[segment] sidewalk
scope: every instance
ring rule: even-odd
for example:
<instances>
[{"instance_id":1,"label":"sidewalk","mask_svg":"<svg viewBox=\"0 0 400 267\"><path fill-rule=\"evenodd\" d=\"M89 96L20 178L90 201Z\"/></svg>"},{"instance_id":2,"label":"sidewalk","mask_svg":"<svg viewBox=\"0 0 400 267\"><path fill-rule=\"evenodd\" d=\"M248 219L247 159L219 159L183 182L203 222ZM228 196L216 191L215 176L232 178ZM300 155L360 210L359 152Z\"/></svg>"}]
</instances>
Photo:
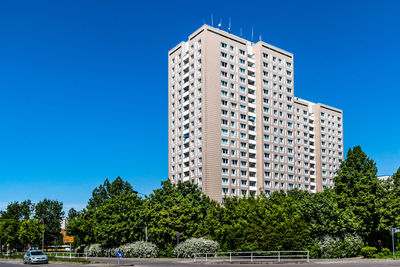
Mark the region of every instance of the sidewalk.
<instances>
[{"instance_id":1,"label":"sidewalk","mask_svg":"<svg viewBox=\"0 0 400 267\"><path fill-rule=\"evenodd\" d=\"M319 264L350 264L354 263L357 264L370 263L368 264L375 263L391 263L400 264L400 260L386 259L367 259L360 257L354 257L356 258L351 258L331 259L310 259L310 263Z\"/></svg>"}]
</instances>

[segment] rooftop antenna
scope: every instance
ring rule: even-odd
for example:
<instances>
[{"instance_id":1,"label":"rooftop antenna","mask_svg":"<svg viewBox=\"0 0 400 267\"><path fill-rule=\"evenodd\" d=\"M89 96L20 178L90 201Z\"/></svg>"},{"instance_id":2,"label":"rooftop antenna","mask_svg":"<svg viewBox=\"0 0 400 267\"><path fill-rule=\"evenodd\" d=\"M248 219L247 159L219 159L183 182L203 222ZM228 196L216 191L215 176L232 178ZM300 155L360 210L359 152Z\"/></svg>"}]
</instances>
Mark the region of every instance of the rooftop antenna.
<instances>
[{"instance_id":1,"label":"rooftop antenna","mask_svg":"<svg viewBox=\"0 0 400 267\"><path fill-rule=\"evenodd\" d=\"M229 18L229 23L228 32L231 33L231 18Z\"/></svg>"},{"instance_id":2,"label":"rooftop antenna","mask_svg":"<svg viewBox=\"0 0 400 267\"><path fill-rule=\"evenodd\" d=\"M262 34L260 34L259 37L259 41L262 41Z\"/></svg>"},{"instance_id":3,"label":"rooftop antenna","mask_svg":"<svg viewBox=\"0 0 400 267\"><path fill-rule=\"evenodd\" d=\"M220 19L220 24L219 22L218 26L221 31L222 23L222 19Z\"/></svg>"},{"instance_id":4,"label":"rooftop antenna","mask_svg":"<svg viewBox=\"0 0 400 267\"><path fill-rule=\"evenodd\" d=\"M240 29L240 36L241 38L243 34L242 31L242 26Z\"/></svg>"},{"instance_id":5,"label":"rooftop antenna","mask_svg":"<svg viewBox=\"0 0 400 267\"><path fill-rule=\"evenodd\" d=\"M251 39L252 43L253 41L254 33L253 32L253 28L252 26Z\"/></svg>"},{"instance_id":6,"label":"rooftop antenna","mask_svg":"<svg viewBox=\"0 0 400 267\"><path fill-rule=\"evenodd\" d=\"M211 14L211 25L213 28L213 14Z\"/></svg>"}]
</instances>

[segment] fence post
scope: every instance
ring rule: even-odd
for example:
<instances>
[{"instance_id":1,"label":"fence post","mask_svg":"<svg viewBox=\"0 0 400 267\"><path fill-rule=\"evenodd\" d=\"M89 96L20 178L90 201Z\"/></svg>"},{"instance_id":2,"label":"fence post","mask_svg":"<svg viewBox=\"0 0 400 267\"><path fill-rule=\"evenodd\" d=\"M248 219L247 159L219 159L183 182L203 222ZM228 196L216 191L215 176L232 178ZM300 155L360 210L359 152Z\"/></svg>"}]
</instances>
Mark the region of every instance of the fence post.
<instances>
[{"instance_id":1,"label":"fence post","mask_svg":"<svg viewBox=\"0 0 400 267\"><path fill-rule=\"evenodd\" d=\"M230 252L230 264L232 261L232 252Z\"/></svg>"},{"instance_id":2,"label":"fence post","mask_svg":"<svg viewBox=\"0 0 400 267\"><path fill-rule=\"evenodd\" d=\"M251 252L251 262L253 262L253 252Z\"/></svg>"},{"instance_id":3,"label":"fence post","mask_svg":"<svg viewBox=\"0 0 400 267\"><path fill-rule=\"evenodd\" d=\"M309 251L307 251L307 263L309 263Z\"/></svg>"},{"instance_id":4,"label":"fence post","mask_svg":"<svg viewBox=\"0 0 400 267\"><path fill-rule=\"evenodd\" d=\"M207 261L207 253L205 254L206 258L206 263Z\"/></svg>"},{"instance_id":5,"label":"fence post","mask_svg":"<svg viewBox=\"0 0 400 267\"><path fill-rule=\"evenodd\" d=\"M280 251L278 251L278 263L280 263Z\"/></svg>"}]
</instances>

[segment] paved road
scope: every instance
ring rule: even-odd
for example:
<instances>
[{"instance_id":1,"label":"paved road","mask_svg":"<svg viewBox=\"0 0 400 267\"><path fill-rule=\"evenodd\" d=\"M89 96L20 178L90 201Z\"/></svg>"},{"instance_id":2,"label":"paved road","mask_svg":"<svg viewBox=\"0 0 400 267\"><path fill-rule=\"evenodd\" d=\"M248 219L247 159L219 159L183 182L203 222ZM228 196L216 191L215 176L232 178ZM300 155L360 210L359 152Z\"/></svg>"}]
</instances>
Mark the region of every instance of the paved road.
<instances>
[{"instance_id":1,"label":"paved road","mask_svg":"<svg viewBox=\"0 0 400 267\"><path fill-rule=\"evenodd\" d=\"M256 267L261 266L282 267L286 266L291 267L326 267L334 265L340 267L360 267L364 266L373 267L389 267L400 266L400 260L395 261L391 260L364 260L356 259L334 260L315 260L311 263L293 264L228 264L193 263L195 262L190 261L171 259L125 259L119 263L122 264L118 266L115 259L105 259L97 259L97 263L88 265L88 264L65 263L61 262L51 262L48 264L41 264L40 267L118 267L127 267L131 265L143 267L167 267L169 266L186 267L215 266L220 267L226 266L233 267ZM21 260L0 260L0 267L20 267L24 266Z\"/></svg>"}]
</instances>

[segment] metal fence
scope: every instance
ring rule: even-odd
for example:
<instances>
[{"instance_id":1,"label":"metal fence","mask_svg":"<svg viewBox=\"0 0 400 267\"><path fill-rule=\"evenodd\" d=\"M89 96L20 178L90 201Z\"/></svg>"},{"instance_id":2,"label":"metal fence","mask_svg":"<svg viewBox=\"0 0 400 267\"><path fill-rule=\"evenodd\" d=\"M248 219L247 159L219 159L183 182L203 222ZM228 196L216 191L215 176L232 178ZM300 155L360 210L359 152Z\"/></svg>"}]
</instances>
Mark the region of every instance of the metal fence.
<instances>
[{"instance_id":1,"label":"metal fence","mask_svg":"<svg viewBox=\"0 0 400 267\"><path fill-rule=\"evenodd\" d=\"M252 251L250 252L228 252L206 253L198 253L194 254L194 262L204 261L209 262L243 262L247 263L258 262L269 262L273 263L290 262L298 262L303 261L309 263L309 251Z\"/></svg>"},{"instance_id":2,"label":"metal fence","mask_svg":"<svg viewBox=\"0 0 400 267\"><path fill-rule=\"evenodd\" d=\"M87 253L83 253L69 252L45 252L47 256L52 256L60 258L83 258L87 259L88 257Z\"/></svg>"},{"instance_id":3,"label":"metal fence","mask_svg":"<svg viewBox=\"0 0 400 267\"><path fill-rule=\"evenodd\" d=\"M81 258L88 259L88 257L87 253L66 252L65 252L45 252L46 255L49 256L61 258ZM14 252L13 255L23 255L27 252Z\"/></svg>"}]
</instances>

